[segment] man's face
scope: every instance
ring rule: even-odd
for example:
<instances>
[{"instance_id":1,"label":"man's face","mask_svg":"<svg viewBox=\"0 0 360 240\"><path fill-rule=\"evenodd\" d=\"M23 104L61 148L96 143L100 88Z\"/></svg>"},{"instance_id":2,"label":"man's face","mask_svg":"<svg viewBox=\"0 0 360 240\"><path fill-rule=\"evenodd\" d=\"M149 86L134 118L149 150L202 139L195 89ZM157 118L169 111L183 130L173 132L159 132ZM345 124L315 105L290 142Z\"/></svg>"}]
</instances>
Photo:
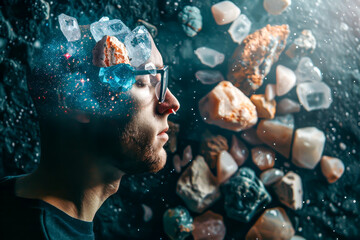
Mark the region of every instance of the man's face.
<instances>
[{"instance_id":1,"label":"man's face","mask_svg":"<svg viewBox=\"0 0 360 240\"><path fill-rule=\"evenodd\" d=\"M165 101L160 105L155 92L155 86L157 82L161 80L160 74L155 76L149 75L141 75L136 77L136 81L129 93L131 100L131 111L125 124L118 127L119 133L120 147L118 153L119 161L115 160L115 164L122 170L128 173L156 172L163 168L166 162L167 155L163 147L168 139L168 135L163 133L168 129L167 119L171 112L171 108L176 112L180 106L178 101L172 93L168 89L165 97ZM152 63L157 67L163 67L163 61L161 56L152 39L152 52L150 58L146 63ZM138 68L144 69L145 63Z\"/></svg>"}]
</instances>

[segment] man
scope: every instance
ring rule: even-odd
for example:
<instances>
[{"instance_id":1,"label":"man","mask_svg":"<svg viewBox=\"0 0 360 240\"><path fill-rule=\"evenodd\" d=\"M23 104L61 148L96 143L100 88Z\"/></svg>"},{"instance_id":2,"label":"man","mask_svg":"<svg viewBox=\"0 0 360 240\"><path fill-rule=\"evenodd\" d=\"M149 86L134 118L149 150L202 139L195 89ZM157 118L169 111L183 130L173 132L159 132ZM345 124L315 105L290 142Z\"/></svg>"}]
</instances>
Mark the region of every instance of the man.
<instances>
[{"instance_id":1,"label":"man","mask_svg":"<svg viewBox=\"0 0 360 240\"><path fill-rule=\"evenodd\" d=\"M4 178L0 184L0 239L93 239L92 222L97 211L105 200L118 190L122 176L127 173L156 172L163 168L166 162L166 153L163 147L168 139L166 132L168 128L167 119L170 114L176 112L180 106L178 101L163 82L167 80L167 69L164 70L163 60L150 35L148 35L151 43L151 54L148 60L134 70L135 82L128 91L122 92L110 91L109 88L102 89L102 85L88 94L85 87L87 83L96 84L94 79L89 79L90 68L94 68L87 57L81 56L84 61L79 65L69 68L71 72L47 73L39 68L28 82L29 90L40 118L41 148L41 159L38 169L31 174ZM82 61L62 56L54 62L66 61L65 68L74 63ZM156 66L158 74L148 74L142 70L150 63ZM82 79L75 85L69 84L69 80L79 81L76 77L87 73L86 80ZM56 63L47 64L45 57L46 66L53 64L49 70L58 71L62 67ZM77 92L71 88L79 88L79 84L84 88ZM159 85L165 87L163 94L159 91ZM91 105L82 105L90 100Z\"/></svg>"}]
</instances>

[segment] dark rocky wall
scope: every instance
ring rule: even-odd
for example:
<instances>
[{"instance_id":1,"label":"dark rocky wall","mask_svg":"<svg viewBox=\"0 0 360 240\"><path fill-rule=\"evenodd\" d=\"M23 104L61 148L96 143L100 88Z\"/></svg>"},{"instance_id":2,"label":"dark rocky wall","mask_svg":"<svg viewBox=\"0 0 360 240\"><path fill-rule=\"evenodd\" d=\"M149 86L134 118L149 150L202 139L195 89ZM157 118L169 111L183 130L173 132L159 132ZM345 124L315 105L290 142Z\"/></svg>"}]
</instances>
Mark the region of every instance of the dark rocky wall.
<instances>
[{"instance_id":1,"label":"dark rocky wall","mask_svg":"<svg viewBox=\"0 0 360 240\"><path fill-rule=\"evenodd\" d=\"M207 128L230 139L231 133L203 123L197 109L197 101L213 87L205 86L195 79L194 74L197 70L206 69L193 54L193 50L205 45L223 52L228 60L236 46L226 32L229 26L217 26L211 15L210 6L219 1L186 1L164 0L130 1L126 0L90 1L86 0L68 1L51 1L47 3L42 0L26 1L4 0L0 5L0 176L32 172L36 167L40 158L39 128L36 119L36 113L27 92L26 77L43 44L52 36L62 34L58 26L57 16L61 13L76 17L80 24L89 24L104 16L120 19L131 28L135 26L137 19L142 19L157 26L160 34L155 39L166 63L171 66L171 78L170 87L181 103L181 111L172 120L180 124L178 154L190 143L196 156L201 133ZM360 239L359 227L360 223L360 92L359 54L360 50L359 9L354 6L360 6L359 1L293 1L291 13L286 13L278 17L271 17L264 11L261 0L245 1L234 1L253 23L251 32L268 24L288 23L293 33L300 33L303 28L312 28L319 45L311 58L324 74L322 79L332 88L334 101L330 109L311 112L302 111L295 115L296 127L315 126L326 133L327 141L324 154L343 159L346 167L344 176L336 183L328 185L318 166L315 170L303 170L290 165L284 169L293 169L302 177L304 188L304 208L298 211L287 210L297 233L308 239ZM128 238L153 239L166 238L162 229L162 214L166 209L183 203L175 193L175 185L179 175L173 169L172 162L168 161L166 168L157 174L146 174L139 176L128 176L123 179L119 193L104 203L95 220L95 231L98 239L123 239ZM193 39L186 37L177 21L177 12L188 3L200 7L203 17L203 30ZM243 224L224 217L227 228L227 239L242 239L253 223ZM154 214L152 220L146 223L142 220L143 212L142 203L152 207ZM216 212L224 213L222 199L211 208ZM296 63L281 57L279 62L295 69ZM339 24L344 21L350 28L347 32L339 32ZM226 76L226 62L216 68ZM268 76L268 82L274 82L274 68ZM281 167L286 160L279 157L276 166ZM289 96L296 100L296 94L293 89ZM270 206L280 206L275 199ZM248 159L246 166L254 167ZM293 41L293 34L288 41Z\"/></svg>"}]
</instances>

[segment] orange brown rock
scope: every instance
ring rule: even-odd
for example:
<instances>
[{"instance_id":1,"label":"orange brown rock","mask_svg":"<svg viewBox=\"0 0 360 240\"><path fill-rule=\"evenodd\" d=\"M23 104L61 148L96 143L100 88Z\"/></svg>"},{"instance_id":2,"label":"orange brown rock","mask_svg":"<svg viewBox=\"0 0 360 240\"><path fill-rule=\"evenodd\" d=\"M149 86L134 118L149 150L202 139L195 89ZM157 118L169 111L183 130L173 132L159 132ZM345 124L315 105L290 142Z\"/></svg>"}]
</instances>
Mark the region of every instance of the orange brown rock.
<instances>
[{"instance_id":1,"label":"orange brown rock","mask_svg":"<svg viewBox=\"0 0 360 240\"><path fill-rule=\"evenodd\" d=\"M205 159L209 166L211 170L215 171L217 164L218 157L221 151L225 150L226 152L229 148L226 138L220 135L215 136L210 134L209 132L206 132L203 137L203 139L200 148L200 153Z\"/></svg>"},{"instance_id":2,"label":"orange brown rock","mask_svg":"<svg viewBox=\"0 0 360 240\"><path fill-rule=\"evenodd\" d=\"M345 167L343 163L340 159L332 157L327 156L323 156L320 163L321 165L321 169L323 174L326 178L329 183L333 183L337 181L343 174L344 173Z\"/></svg>"},{"instance_id":3,"label":"orange brown rock","mask_svg":"<svg viewBox=\"0 0 360 240\"><path fill-rule=\"evenodd\" d=\"M253 94L250 99L256 107L258 117L261 118L272 119L275 117L276 109L276 102L274 99L269 101L267 101L264 94Z\"/></svg>"}]
</instances>

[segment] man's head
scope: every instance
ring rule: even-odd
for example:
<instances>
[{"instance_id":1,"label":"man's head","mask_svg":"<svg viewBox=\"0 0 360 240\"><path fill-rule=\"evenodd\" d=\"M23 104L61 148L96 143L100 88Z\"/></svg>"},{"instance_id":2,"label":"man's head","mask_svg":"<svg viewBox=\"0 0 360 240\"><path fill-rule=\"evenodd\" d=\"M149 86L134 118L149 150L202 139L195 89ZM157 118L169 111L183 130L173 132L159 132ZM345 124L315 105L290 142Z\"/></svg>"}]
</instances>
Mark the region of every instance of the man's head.
<instances>
[{"instance_id":1,"label":"man's head","mask_svg":"<svg viewBox=\"0 0 360 240\"><path fill-rule=\"evenodd\" d=\"M97 163L105 165L110 164L127 173L157 172L166 164L166 153L163 147L167 140L167 135L162 133L168 129L167 118L173 111L177 111L180 106L178 101L168 89L163 103L159 104L155 89L156 83L162 79L160 74L153 75L149 74L136 76L135 82L129 90L125 92L112 91L100 84L97 73L99 69L91 64L91 58L81 56L74 60L62 53L58 56L53 56L50 64L46 64L44 69L37 68L34 76L29 79L29 90L39 115L42 139L42 152L47 151L46 147L54 143L53 138L68 146L66 150L82 151L102 161ZM149 59L135 69L140 70L150 63L158 68L163 68L163 60L150 34L151 52ZM80 50L91 56L89 49L85 47ZM71 89L75 87L80 89L75 91ZM56 146L52 146L48 149L56 149ZM91 95L87 94L91 88Z\"/></svg>"}]
</instances>

